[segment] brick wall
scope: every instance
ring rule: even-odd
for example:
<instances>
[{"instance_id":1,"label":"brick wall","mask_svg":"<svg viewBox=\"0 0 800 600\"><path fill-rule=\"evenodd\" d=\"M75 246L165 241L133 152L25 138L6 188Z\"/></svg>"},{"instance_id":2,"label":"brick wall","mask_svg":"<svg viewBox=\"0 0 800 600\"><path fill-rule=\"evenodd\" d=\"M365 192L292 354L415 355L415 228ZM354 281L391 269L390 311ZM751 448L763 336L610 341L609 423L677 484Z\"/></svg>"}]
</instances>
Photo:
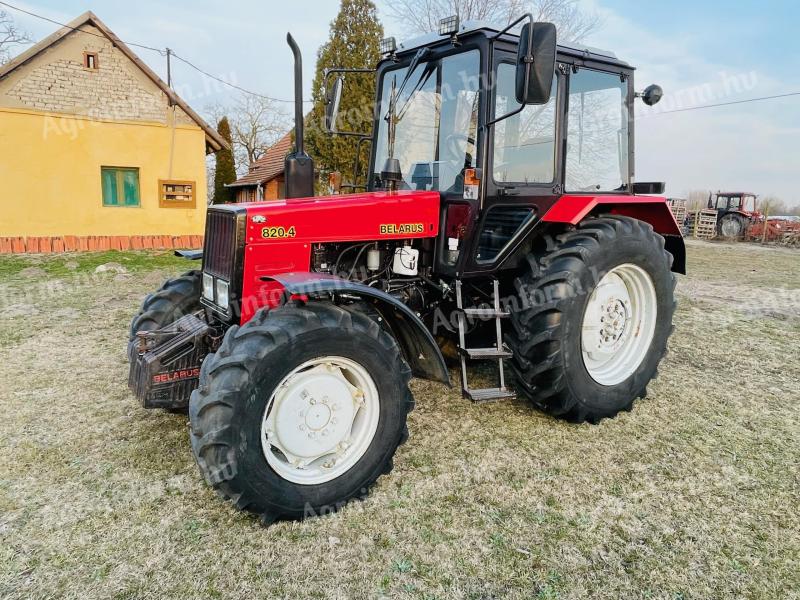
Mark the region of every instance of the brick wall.
<instances>
[{"instance_id":1,"label":"brick wall","mask_svg":"<svg viewBox=\"0 0 800 600\"><path fill-rule=\"evenodd\" d=\"M160 235L150 235L148 236L69 236L47 237L0 237L0 254L45 253L54 253L80 251L85 252L114 250L173 249L198 249L203 247L203 236L193 235L176 236Z\"/></svg>"},{"instance_id":2,"label":"brick wall","mask_svg":"<svg viewBox=\"0 0 800 600\"><path fill-rule=\"evenodd\" d=\"M144 79L138 68L105 38L78 33L72 33L56 45L53 52L47 53L29 66L21 68L22 76L6 93L7 97L26 107L41 111L76 114L97 119L143 121L167 123L167 97L153 82ZM83 67L83 51L96 52L98 69L92 70ZM178 108L176 122L181 123L191 122L190 118ZM91 32L100 33L92 27L87 27Z\"/></svg>"}]
</instances>

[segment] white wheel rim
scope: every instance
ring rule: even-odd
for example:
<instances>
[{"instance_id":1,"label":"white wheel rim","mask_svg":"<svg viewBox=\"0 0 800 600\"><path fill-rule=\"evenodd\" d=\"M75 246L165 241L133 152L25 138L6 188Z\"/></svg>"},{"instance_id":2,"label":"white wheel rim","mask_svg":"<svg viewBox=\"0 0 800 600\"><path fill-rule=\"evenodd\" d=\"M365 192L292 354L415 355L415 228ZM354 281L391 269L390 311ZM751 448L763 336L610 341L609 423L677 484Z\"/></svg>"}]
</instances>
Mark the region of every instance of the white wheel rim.
<instances>
[{"instance_id":1,"label":"white wheel rim","mask_svg":"<svg viewBox=\"0 0 800 600\"><path fill-rule=\"evenodd\" d=\"M728 218L723 220L721 227L723 236L728 237L737 237L740 233L740 224L736 218Z\"/></svg>"},{"instance_id":2,"label":"white wheel rim","mask_svg":"<svg viewBox=\"0 0 800 600\"><path fill-rule=\"evenodd\" d=\"M606 273L599 282L589 299L584 313L581 335L582 352L584 364L590 376L601 385L610 386L623 382L637 370L647 354L654 336L657 319L657 297L652 279L646 271L634 264L623 264Z\"/></svg>"},{"instance_id":3,"label":"white wheel rim","mask_svg":"<svg viewBox=\"0 0 800 600\"><path fill-rule=\"evenodd\" d=\"M380 411L378 391L372 378L363 366L349 359L336 356L330 356L310 360L297 367L279 383L266 406L262 420L261 435L262 449L267 462L282 478L298 484L315 485L337 478L352 468L366 452L376 433Z\"/></svg>"}]
</instances>

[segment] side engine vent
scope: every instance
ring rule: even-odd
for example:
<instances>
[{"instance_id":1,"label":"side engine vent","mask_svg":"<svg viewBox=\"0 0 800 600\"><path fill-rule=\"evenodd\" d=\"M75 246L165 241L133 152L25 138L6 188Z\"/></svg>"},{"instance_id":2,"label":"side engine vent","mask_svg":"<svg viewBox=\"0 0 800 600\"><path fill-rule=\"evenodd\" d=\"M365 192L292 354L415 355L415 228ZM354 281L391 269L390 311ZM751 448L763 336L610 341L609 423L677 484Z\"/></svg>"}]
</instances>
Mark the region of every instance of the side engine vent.
<instances>
[{"instance_id":1,"label":"side engine vent","mask_svg":"<svg viewBox=\"0 0 800 600\"><path fill-rule=\"evenodd\" d=\"M495 259L498 255L508 244L520 229L535 217L536 212L533 208L525 206L497 206L489 210L485 217L479 240L479 261L489 261Z\"/></svg>"}]
</instances>

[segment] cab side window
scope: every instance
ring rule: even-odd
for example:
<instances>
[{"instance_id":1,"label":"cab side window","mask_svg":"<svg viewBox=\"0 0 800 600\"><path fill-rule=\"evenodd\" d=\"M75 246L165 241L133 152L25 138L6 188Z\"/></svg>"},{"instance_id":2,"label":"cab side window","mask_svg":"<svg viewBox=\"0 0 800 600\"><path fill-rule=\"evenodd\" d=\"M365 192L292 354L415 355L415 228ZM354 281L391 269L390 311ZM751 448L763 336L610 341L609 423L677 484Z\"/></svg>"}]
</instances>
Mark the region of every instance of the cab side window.
<instances>
[{"instance_id":1,"label":"cab side window","mask_svg":"<svg viewBox=\"0 0 800 600\"><path fill-rule=\"evenodd\" d=\"M553 78L553 88L549 103L542 105L527 105L521 112L499 122L494 127L493 176L495 182L525 184L552 183L554 179L555 167L556 104L557 77ZM515 65L508 63L502 63L497 66L494 105L494 119L519 109L515 96Z\"/></svg>"},{"instance_id":2,"label":"cab side window","mask_svg":"<svg viewBox=\"0 0 800 600\"><path fill-rule=\"evenodd\" d=\"M627 81L623 81L618 73L606 73L585 68L581 68L569 77L567 144L565 175L565 185L568 192L619 191L629 183L628 160L628 134Z\"/></svg>"}]
</instances>

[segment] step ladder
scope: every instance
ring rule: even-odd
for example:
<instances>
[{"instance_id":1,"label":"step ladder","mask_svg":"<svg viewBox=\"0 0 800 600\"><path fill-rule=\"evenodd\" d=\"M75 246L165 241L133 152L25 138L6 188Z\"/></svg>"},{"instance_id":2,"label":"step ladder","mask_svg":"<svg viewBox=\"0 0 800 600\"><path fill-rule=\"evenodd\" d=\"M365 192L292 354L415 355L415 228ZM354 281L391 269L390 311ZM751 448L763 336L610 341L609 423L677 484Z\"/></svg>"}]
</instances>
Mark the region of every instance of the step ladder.
<instances>
[{"instance_id":1,"label":"step ladder","mask_svg":"<svg viewBox=\"0 0 800 600\"><path fill-rule=\"evenodd\" d=\"M508 317L509 313L500 309L499 281L493 280L493 308L463 308L462 285L461 280L456 280L457 316L458 320L459 340L458 350L460 355L461 371L462 395L475 402L484 402L514 398L516 394L507 388L505 383L504 360L514 355L502 342L502 319ZM483 319L494 318L496 327L496 342L494 347L482 348L467 348L466 343L466 335L467 317L473 317ZM498 360L499 386L495 388L485 388L481 389L469 387L467 371L467 360Z\"/></svg>"}]
</instances>

